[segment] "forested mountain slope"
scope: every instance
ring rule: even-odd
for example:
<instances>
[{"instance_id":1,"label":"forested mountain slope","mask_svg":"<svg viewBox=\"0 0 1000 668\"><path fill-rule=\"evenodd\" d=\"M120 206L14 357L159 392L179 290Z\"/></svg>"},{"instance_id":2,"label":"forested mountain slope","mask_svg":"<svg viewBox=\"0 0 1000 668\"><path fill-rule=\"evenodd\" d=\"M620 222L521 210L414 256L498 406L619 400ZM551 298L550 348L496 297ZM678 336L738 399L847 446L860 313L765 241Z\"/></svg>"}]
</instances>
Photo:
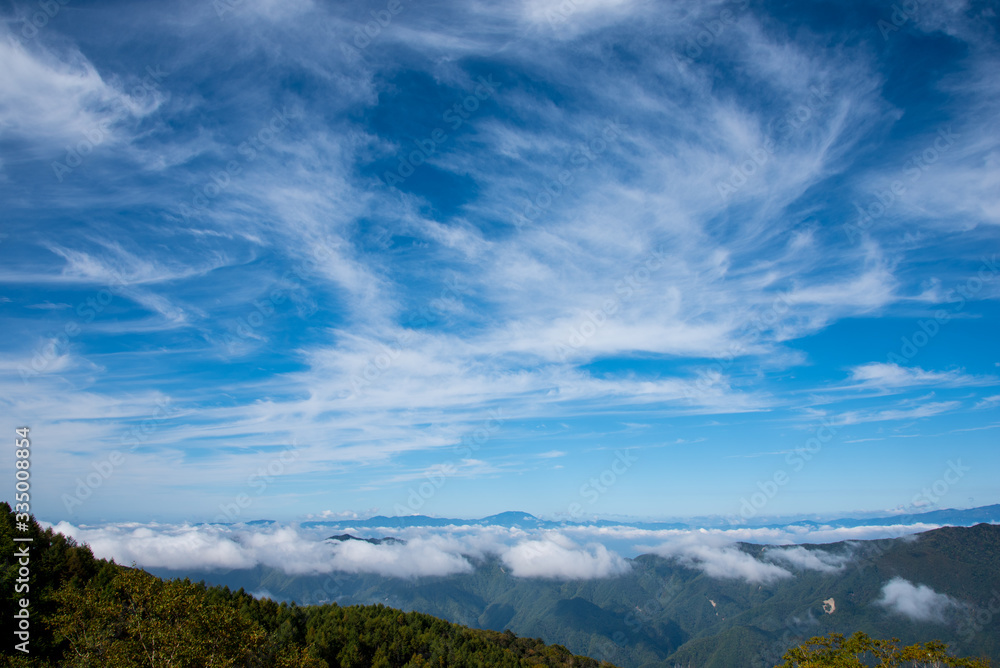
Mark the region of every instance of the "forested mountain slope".
<instances>
[{"instance_id":1,"label":"forested mountain slope","mask_svg":"<svg viewBox=\"0 0 1000 668\"><path fill-rule=\"evenodd\" d=\"M11 640L17 627L7 628L0 663L13 666L122 668L145 667L268 667L289 668L429 666L480 666L485 667L570 666L588 668L610 666L534 639L520 638L511 633L471 629L416 612L404 612L380 605L341 607L335 604L304 607L254 598L243 591L177 579L166 581L142 571L94 558L90 550L49 529L44 531L32 520L19 527L8 503L0 503L0 584L3 594L0 600L5 624L17 623L21 598L28 598L25 652L20 652Z\"/></svg>"},{"instance_id":2,"label":"forested mountain slope","mask_svg":"<svg viewBox=\"0 0 1000 668\"><path fill-rule=\"evenodd\" d=\"M537 636L576 652L629 667L681 665L730 666L738 657L741 665L774 666L788 647L816 635L863 631L875 637L897 637L907 644L938 638L964 653L1000 661L1000 525L981 524L973 527L948 527L902 538L795 547L801 561L810 557L825 570L800 569L774 559L777 547L744 543L731 547L762 564L782 563L793 575L766 582L710 575L690 563L646 553L632 560L629 572L619 577L564 581L514 577L497 558L477 562L473 573L404 579L369 574L292 576L264 567L226 572L197 572L190 576L251 591L265 590L280 599L305 603L335 600L342 604L384 603L400 609L420 611L470 626ZM919 609L903 614L905 600L881 603L893 581L904 596L926 597L937 606L921 616Z\"/></svg>"}]
</instances>

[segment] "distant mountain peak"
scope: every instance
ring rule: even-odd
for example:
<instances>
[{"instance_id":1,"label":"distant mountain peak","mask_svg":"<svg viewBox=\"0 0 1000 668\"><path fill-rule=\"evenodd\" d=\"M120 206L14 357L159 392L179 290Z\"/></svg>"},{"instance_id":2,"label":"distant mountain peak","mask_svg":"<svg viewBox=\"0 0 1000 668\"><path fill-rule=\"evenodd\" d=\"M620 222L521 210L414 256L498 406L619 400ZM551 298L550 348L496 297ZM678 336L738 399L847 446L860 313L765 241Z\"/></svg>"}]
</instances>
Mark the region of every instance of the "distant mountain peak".
<instances>
[{"instance_id":1,"label":"distant mountain peak","mask_svg":"<svg viewBox=\"0 0 1000 668\"><path fill-rule=\"evenodd\" d=\"M488 521L492 520L501 521L509 521L528 520L537 522L539 519L529 513L520 511L506 511L483 518L479 521Z\"/></svg>"},{"instance_id":2,"label":"distant mountain peak","mask_svg":"<svg viewBox=\"0 0 1000 668\"><path fill-rule=\"evenodd\" d=\"M559 529L572 526L626 526L649 530L686 529L731 526L731 524L699 523L708 518L691 518L689 523L653 520L619 520L595 519L587 521L542 519L524 511L506 511L479 519L436 517L417 515L387 517L380 515L364 519L315 520L303 522L302 526L307 528L318 527L337 530L382 531L400 530L418 527L431 527L488 525L540 529ZM864 526L888 526L923 523L945 526L969 526L982 522L1000 522L1000 504L966 509L938 509L919 513L890 515L878 517L849 517L827 520L812 518L790 519L774 518L740 526L744 528L820 527L849 528Z\"/></svg>"},{"instance_id":3,"label":"distant mountain peak","mask_svg":"<svg viewBox=\"0 0 1000 668\"><path fill-rule=\"evenodd\" d=\"M328 537L326 540L330 540L342 542L355 541L366 542L375 545L380 545L384 544L388 545L397 544L406 544L406 540L393 537L373 538L361 538L346 533Z\"/></svg>"}]
</instances>

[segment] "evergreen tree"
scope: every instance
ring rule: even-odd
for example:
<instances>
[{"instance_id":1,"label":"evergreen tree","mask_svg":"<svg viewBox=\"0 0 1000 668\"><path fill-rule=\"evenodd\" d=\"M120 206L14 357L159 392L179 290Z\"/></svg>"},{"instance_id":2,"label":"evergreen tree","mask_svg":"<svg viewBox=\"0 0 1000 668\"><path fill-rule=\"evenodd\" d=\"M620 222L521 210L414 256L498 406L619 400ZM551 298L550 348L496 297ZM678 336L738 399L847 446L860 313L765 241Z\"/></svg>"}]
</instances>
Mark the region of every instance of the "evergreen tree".
<instances>
[{"instance_id":1,"label":"evergreen tree","mask_svg":"<svg viewBox=\"0 0 1000 668\"><path fill-rule=\"evenodd\" d=\"M957 668L989 668L989 660L953 657L947 653L947 647L944 643L933 641L899 648L899 639L885 640L873 639L861 632L857 632L847 639L841 634L832 634L828 637L813 637L800 646L789 649L783 657L784 661L778 668L896 668L900 666L939 668L946 666Z\"/></svg>"}]
</instances>

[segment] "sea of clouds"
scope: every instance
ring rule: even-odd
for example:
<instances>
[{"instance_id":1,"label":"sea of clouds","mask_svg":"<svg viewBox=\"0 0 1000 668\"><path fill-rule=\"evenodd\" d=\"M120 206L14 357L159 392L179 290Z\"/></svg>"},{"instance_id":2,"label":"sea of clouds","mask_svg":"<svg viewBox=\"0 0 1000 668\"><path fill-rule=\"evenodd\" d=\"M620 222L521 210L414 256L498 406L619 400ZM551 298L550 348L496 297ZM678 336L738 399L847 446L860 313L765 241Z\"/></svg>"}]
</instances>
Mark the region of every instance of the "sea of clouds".
<instances>
[{"instance_id":1,"label":"sea of clouds","mask_svg":"<svg viewBox=\"0 0 1000 668\"><path fill-rule=\"evenodd\" d=\"M311 575L335 572L368 573L401 578L470 573L478 562L497 557L514 577L574 580L613 577L629 571L631 557L644 553L656 554L716 578L737 579L754 583L770 583L806 570L832 573L844 568L851 558L851 541L899 537L937 528L927 524L841 528L796 526L763 528L647 530L628 526L569 526L557 529L528 530L500 526L454 525L443 527L379 528L348 532L359 537L395 536L406 542L377 544L360 541L333 541L326 538L343 530L295 524L187 524L127 523L77 526L63 521L50 527L80 542L89 544L96 556L127 565L193 571L225 571L263 566L279 569L289 575ZM771 545L756 557L738 548L740 542ZM849 541L831 551L805 549L798 544L830 543Z\"/></svg>"}]
</instances>

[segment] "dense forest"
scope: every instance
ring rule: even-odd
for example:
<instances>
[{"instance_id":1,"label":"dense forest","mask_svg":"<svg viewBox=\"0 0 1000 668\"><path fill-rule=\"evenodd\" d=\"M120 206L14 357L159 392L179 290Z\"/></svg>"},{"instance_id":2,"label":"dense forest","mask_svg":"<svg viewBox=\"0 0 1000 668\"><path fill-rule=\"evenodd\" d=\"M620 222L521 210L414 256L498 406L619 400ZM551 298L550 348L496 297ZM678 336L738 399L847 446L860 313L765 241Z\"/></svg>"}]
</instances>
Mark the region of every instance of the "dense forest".
<instances>
[{"instance_id":1,"label":"dense forest","mask_svg":"<svg viewBox=\"0 0 1000 668\"><path fill-rule=\"evenodd\" d=\"M1 605L6 625L15 622L22 598L29 598L29 655L15 649L17 627L8 630L0 656L5 665L22 667L125 668L183 668L270 667L289 668L431 666L492 666L517 668L531 666L568 666L591 668L612 665L572 654L564 647L500 632L472 629L419 613L406 613L380 605L339 607L335 604L303 607L253 597L243 591L180 580L162 580L143 571L95 558L90 549L29 519L27 530L15 531L15 517L8 503L0 503ZM17 592L20 564L16 553L29 544L27 584ZM32 541L14 542L15 535Z\"/></svg>"},{"instance_id":2,"label":"dense forest","mask_svg":"<svg viewBox=\"0 0 1000 668\"><path fill-rule=\"evenodd\" d=\"M788 648L813 636L862 632L876 638L896 638L908 645L937 638L965 655L986 656L1000 663L1000 524L980 524L969 527L944 527L908 537L799 546L793 550L824 562L843 565L826 570L796 569L794 575L764 584L735 577L712 577L699 568L652 553L629 559L630 570L614 578L552 579L515 577L496 554L472 559L474 568L468 573L400 578L371 573L289 574L279 568L263 565L226 571L150 569L163 578L187 577L246 591L267 591L274 599L305 604L337 601L341 606L379 603L405 610L415 610L474 628L511 632L567 647L572 653L602 659L626 668L673 666L769 668L779 663ZM880 603L886 584L896 578L927 587L954 602L937 614L918 619L890 611ZM760 563L775 563L766 556L784 548L744 543L730 547Z\"/></svg>"},{"instance_id":3,"label":"dense forest","mask_svg":"<svg viewBox=\"0 0 1000 668\"><path fill-rule=\"evenodd\" d=\"M333 668L444 666L485 667L571 666L577 668L615 668L612 664L573 654L562 645L546 645L542 640L519 637L512 632L474 629L417 612L405 612L381 605L320 605L303 607L254 597L243 591L182 579L165 580L138 569L95 558L89 547L39 525L31 518L19 524L8 503L0 502L0 584L4 593L0 598L5 624L12 624L0 654L0 666L37 668ZM948 654L945 644L934 642L905 647L858 633L849 638L834 633L828 638L817 637L785 652L782 668L936 666L988 668L989 660L958 659ZM727 665L751 665L753 660L735 653Z\"/></svg>"}]
</instances>

